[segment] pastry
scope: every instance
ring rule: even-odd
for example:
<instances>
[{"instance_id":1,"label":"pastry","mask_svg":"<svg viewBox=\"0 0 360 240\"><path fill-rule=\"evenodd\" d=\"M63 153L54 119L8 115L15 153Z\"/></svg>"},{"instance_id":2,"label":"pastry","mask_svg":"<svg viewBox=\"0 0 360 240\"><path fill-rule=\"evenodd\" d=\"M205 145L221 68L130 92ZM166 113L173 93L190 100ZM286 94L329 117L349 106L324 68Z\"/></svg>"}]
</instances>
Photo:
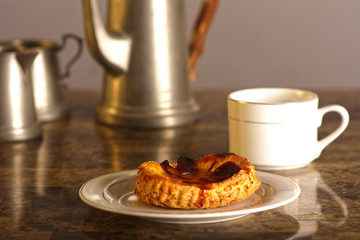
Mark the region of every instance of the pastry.
<instances>
[{"instance_id":1,"label":"pastry","mask_svg":"<svg viewBox=\"0 0 360 240\"><path fill-rule=\"evenodd\" d=\"M181 156L176 163L170 163L167 160L161 163L151 161L143 163L139 166L135 188L136 195L144 202L167 208L198 209L203 209L219 207L229 205L245 199L254 193L259 187L261 183L255 174L255 168L247 159L232 153L214 153L195 160Z\"/></svg>"}]
</instances>

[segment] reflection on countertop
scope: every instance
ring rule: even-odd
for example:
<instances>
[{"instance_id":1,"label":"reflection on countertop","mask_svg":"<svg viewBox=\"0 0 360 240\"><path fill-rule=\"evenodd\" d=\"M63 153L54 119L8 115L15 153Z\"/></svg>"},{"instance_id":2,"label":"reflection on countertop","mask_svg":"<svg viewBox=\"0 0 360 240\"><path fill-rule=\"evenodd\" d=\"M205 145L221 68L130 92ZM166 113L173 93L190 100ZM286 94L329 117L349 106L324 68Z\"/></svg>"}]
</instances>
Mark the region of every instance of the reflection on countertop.
<instances>
[{"instance_id":1,"label":"reflection on countertop","mask_svg":"<svg viewBox=\"0 0 360 240\"><path fill-rule=\"evenodd\" d=\"M322 101L320 105L335 103L345 106L350 112L350 124L344 134L326 149L321 156L307 167L295 170L274 171L274 173L287 177L298 183L302 191L299 198L286 206L263 212L253 214L229 222L194 225L161 224L123 215L106 212L91 207L83 203L78 196L78 190L83 183L97 176L118 171L136 169L140 163L151 160L160 161L167 160L174 161L181 154L195 158L209 153L227 151L228 144L226 98L229 91L200 91L194 94L202 108L199 121L184 127L164 129L145 130L122 127L116 128L98 124L94 121L94 110L99 96L98 92L88 91L71 91L68 97L72 112L68 119L43 124L43 139L25 142L0 144L0 217L1 223L0 238L39 239L182 239L281 239L360 239L359 163L360 155L360 90L349 91L317 91ZM338 118L329 116L329 123L320 128L320 134L327 135L337 124Z\"/></svg>"}]
</instances>

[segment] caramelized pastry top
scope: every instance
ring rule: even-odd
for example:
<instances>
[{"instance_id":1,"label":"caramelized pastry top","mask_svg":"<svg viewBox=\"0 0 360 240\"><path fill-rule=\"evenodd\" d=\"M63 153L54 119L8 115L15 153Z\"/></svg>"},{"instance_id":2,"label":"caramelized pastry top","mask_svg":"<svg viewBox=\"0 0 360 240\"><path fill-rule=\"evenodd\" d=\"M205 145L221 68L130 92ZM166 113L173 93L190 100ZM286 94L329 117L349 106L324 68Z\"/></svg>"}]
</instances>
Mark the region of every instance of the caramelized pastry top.
<instances>
[{"instance_id":1,"label":"caramelized pastry top","mask_svg":"<svg viewBox=\"0 0 360 240\"><path fill-rule=\"evenodd\" d=\"M181 181L190 184L203 185L219 182L231 177L240 171L241 167L236 162L232 161L228 161L220 162L230 155L235 155L231 153L216 153L206 157L195 160L187 157L182 156L178 158L177 163L171 165L168 160L161 163L161 167L168 175Z\"/></svg>"}]
</instances>

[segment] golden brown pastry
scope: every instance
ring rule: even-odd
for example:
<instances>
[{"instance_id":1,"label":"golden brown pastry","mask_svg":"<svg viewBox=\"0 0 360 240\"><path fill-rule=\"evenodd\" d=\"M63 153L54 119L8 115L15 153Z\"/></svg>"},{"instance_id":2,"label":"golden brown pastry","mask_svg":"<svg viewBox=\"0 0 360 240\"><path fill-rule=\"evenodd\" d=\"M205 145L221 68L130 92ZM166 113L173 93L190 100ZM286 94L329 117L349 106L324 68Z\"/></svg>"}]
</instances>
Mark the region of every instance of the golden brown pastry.
<instances>
[{"instance_id":1,"label":"golden brown pastry","mask_svg":"<svg viewBox=\"0 0 360 240\"><path fill-rule=\"evenodd\" d=\"M141 164L138 169L137 180L135 186L136 195L145 202L168 208L197 209L214 208L229 205L245 199L254 193L259 187L261 183L255 175L255 169L253 165L249 163L247 159L232 153L214 153L195 160L181 156L176 163L170 164L167 160L160 164L152 161Z\"/></svg>"}]
</instances>

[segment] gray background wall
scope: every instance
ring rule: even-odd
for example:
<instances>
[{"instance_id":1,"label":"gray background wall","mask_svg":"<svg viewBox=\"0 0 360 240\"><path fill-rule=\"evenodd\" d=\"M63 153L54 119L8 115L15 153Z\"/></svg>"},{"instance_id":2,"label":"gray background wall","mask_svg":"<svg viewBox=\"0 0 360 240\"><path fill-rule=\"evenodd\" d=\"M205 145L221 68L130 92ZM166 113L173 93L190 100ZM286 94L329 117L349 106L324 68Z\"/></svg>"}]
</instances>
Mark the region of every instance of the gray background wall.
<instances>
[{"instance_id":1,"label":"gray background wall","mask_svg":"<svg viewBox=\"0 0 360 240\"><path fill-rule=\"evenodd\" d=\"M208 88L237 89L251 87L276 86L310 88L349 88L360 87L360 0L222 0L219 5L218 12L208 35L205 52L197 66L197 81L192 88ZM0 39L6 39L19 37L26 38L45 38L59 41L64 33L71 32L84 37L82 5L80 0L0 0ZM85 50L81 58L74 67L69 82L70 88L101 88L102 78L102 69L90 56L86 45ZM189 35L194 19L201 4L201 0L185 0L187 5ZM59 54L63 65L75 49L73 44ZM104 10L106 1L100 0Z\"/></svg>"}]
</instances>

